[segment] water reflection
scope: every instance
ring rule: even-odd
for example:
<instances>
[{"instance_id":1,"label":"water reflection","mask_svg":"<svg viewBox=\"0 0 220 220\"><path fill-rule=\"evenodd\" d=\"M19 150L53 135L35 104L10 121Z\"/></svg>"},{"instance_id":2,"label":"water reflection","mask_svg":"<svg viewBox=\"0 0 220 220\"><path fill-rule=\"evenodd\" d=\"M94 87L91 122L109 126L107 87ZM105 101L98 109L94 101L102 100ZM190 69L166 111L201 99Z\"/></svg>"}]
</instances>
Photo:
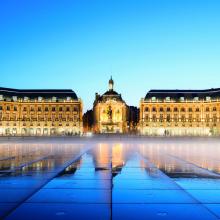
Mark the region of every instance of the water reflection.
<instances>
[{"instance_id":1,"label":"water reflection","mask_svg":"<svg viewBox=\"0 0 220 220\"><path fill-rule=\"evenodd\" d=\"M136 219L128 210L140 209L139 218L147 210L152 212L148 213L153 219L167 218L171 215L178 216L178 212L168 207L164 210L152 204L187 204L194 209L205 200L202 195L190 190L219 190L218 185L220 177L220 144L217 139L133 139L129 140L125 139L113 140L109 138L105 140L94 139L90 141L83 139L76 141L72 140L68 141L46 142L41 141L37 144L29 141L21 143L8 143L0 144L0 183L1 203L9 208L5 211L0 209L0 217L8 215L12 211L12 219L26 218L27 207L36 212L36 218L46 218L42 207L37 209L41 203L54 208L54 212L60 213L67 208L68 204L72 204L78 219L102 219ZM213 217L214 210L211 210L210 205L204 204L207 209L203 207L198 209L206 216ZM94 205L95 210L103 206L103 210L99 213L90 208L87 204ZM135 204L151 204L151 206L137 208ZM192 217L190 212L185 214L184 219ZM125 207L131 215L127 216ZM51 210L46 214L54 215ZM199 215L195 215L194 219L199 219ZM153 217L151 213L158 210ZM69 211L65 212L65 220ZM10 194L10 208L8 200ZM56 207L52 204L61 204ZM83 212L87 208L88 213ZM215 200L215 205L219 200ZM213 202L209 199L209 203Z\"/></svg>"}]
</instances>

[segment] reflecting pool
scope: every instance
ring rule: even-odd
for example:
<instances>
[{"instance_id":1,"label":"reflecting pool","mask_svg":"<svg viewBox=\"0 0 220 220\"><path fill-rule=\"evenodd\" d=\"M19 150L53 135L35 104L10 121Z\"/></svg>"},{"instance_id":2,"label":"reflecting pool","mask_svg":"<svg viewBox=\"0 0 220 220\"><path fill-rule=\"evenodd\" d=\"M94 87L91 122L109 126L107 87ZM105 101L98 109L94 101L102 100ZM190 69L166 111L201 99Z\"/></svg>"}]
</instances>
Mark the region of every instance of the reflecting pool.
<instances>
[{"instance_id":1,"label":"reflecting pool","mask_svg":"<svg viewBox=\"0 0 220 220\"><path fill-rule=\"evenodd\" d=\"M126 220L141 219L191 219L195 220L212 219L220 219L220 139L216 138L148 138L138 137L112 136L102 137L82 138L23 138L0 139L0 219L86 219L97 220L122 219Z\"/></svg>"}]
</instances>

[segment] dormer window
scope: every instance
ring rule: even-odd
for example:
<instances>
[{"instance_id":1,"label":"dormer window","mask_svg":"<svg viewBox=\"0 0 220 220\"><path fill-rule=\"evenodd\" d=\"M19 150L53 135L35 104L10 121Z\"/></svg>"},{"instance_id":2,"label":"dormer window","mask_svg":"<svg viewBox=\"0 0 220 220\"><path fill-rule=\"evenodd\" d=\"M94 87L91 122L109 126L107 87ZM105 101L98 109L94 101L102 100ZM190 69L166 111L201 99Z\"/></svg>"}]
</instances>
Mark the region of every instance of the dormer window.
<instances>
[{"instance_id":1,"label":"dormer window","mask_svg":"<svg viewBox=\"0 0 220 220\"><path fill-rule=\"evenodd\" d=\"M206 101L210 101L211 99L210 95L209 97L208 95L206 98Z\"/></svg>"},{"instance_id":2,"label":"dormer window","mask_svg":"<svg viewBox=\"0 0 220 220\"><path fill-rule=\"evenodd\" d=\"M3 95L0 95L0 101L4 100L3 99Z\"/></svg>"},{"instance_id":3,"label":"dormer window","mask_svg":"<svg viewBox=\"0 0 220 220\"><path fill-rule=\"evenodd\" d=\"M56 102L57 98L56 97L52 97L52 101L55 102Z\"/></svg>"},{"instance_id":4,"label":"dormer window","mask_svg":"<svg viewBox=\"0 0 220 220\"><path fill-rule=\"evenodd\" d=\"M28 97L24 97L24 101L28 101L30 99Z\"/></svg>"},{"instance_id":5,"label":"dormer window","mask_svg":"<svg viewBox=\"0 0 220 220\"><path fill-rule=\"evenodd\" d=\"M40 102L42 101L42 97L39 96L38 99L39 103Z\"/></svg>"},{"instance_id":6,"label":"dormer window","mask_svg":"<svg viewBox=\"0 0 220 220\"><path fill-rule=\"evenodd\" d=\"M12 97L13 101L17 101L17 96L14 96Z\"/></svg>"},{"instance_id":7,"label":"dormer window","mask_svg":"<svg viewBox=\"0 0 220 220\"><path fill-rule=\"evenodd\" d=\"M67 101L71 101L71 97L67 97Z\"/></svg>"},{"instance_id":8,"label":"dormer window","mask_svg":"<svg viewBox=\"0 0 220 220\"><path fill-rule=\"evenodd\" d=\"M194 101L199 101L199 97L194 97Z\"/></svg>"},{"instance_id":9,"label":"dormer window","mask_svg":"<svg viewBox=\"0 0 220 220\"><path fill-rule=\"evenodd\" d=\"M180 97L180 101L183 102L185 101L185 98L184 97Z\"/></svg>"},{"instance_id":10,"label":"dormer window","mask_svg":"<svg viewBox=\"0 0 220 220\"><path fill-rule=\"evenodd\" d=\"M156 97L152 97L151 100L153 102L157 101L156 100Z\"/></svg>"},{"instance_id":11,"label":"dormer window","mask_svg":"<svg viewBox=\"0 0 220 220\"><path fill-rule=\"evenodd\" d=\"M168 102L172 101L171 100L171 98L170 97L166 97L165 101L166 100Z\"/></svg>"}]
</instances>

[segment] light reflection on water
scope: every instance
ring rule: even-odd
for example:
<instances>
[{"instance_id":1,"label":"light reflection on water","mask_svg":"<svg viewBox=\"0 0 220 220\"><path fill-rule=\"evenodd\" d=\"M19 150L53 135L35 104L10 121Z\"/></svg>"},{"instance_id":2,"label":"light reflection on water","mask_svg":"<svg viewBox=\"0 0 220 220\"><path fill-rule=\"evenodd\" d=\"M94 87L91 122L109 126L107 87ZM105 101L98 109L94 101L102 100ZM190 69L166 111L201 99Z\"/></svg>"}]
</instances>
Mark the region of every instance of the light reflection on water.
<instances>
[{"instance_id":1,"label":"light reflection on water","mask_svg":"<svg viewBox=\"0 0 220 220\"><path fill-rule=\"evenodd\" d=\"M195 190L220 190L219 183L220 175L220 144L218 139L190 139L185 138L171 139L144 139L109 138L105 139L83 139L63 141L38 140L38 142L27 140L16 143L5 142L0 144L0 187L6 190L0 199L2 204L6 204L14 202L14 206L10 206L9 211L16 209L11 216L23 218L21 201L34 204L49 203L93 204L103 204L103 216L91 209L88 213L90 219L107 219L111 218L118 219L132 219L132 213L128 214L126 210L138 209L134 204L151 204L153 208L139 206L140 214L148 210L150 216L154 219L160 218L171 219L170 216L178 215L178 211L169 208L161 209L165 205L184 204L193 205L191 209L195 209L195 204L203 204L202 209L205 217L213 214L218 217L218 212L209 204L220 203L217 197L207 198L206 192L199 192ZM19 197L12 189L26 189ZM87 216L74 206L73 210L81 216ZM59 217L65 214L66 219L66 212L55 210ZM0 212L0 217L8 215L8 210ZM39 219L46 217L38 210ZM184 218L192 217L190 211ZM193 219L200 219L200 215L195 215ZM129 204L125 210L123 204ZM156 206L152 204L163 204L163 206ZM15 209L20 203L21 208ZM220 195L220 191L215 193Z\"/></svg>"}]
</instances>

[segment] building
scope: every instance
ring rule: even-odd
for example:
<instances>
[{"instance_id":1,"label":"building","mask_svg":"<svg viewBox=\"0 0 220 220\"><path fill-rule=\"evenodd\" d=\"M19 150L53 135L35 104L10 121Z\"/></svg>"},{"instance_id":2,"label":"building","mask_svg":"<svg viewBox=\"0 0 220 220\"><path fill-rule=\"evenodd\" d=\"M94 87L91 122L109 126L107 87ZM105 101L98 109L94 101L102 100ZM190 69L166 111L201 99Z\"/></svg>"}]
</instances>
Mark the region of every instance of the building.
<instances>
[{"instance_id":1,"label":"building","mask_svg":"<svg viewBox=\"0 0 220 220\"><path fill-rule=\"evenodd\" d=\"M95 133L126 133L128 130L128 107L123 99L122 100L121 94L118 94L114 89L114 82L111 77L109 81L109 90L107 91L102 95L96 94L95 100L93 106L93 114L94 122L93 129Z\"/></svg>"},{"instance_id":2,"label":"building","mask_svg":"<svg viewBox=\"0 0 220 220\"><path fill-rule=\"evenodd\" d=\"M93 130L93 110L88 110L88 112L87 110L85 114L84 112L83 119L83 130L85 133L88 132L92 132Z\"/></svg>"},{"instance_id":3,"label":"building","mask_svg":"<svg viewBox=\"0 0 220 220\"><path fill-rule=\"evenodd\" d=\"M38 136L46 135L44 136L57 135L73 135L82 133L82 101L77 96L75 92L71 90L20 90L16 89L0 88L0 136L10 135L17 136L23 135Z\"/></svg>"},{"instance_id":4,"label":"building","mask_svg":"<svg viewBox=\"0 0 220 220\"><path fill-rule=\"evenodd\" d=\"M220 135L220 89L210 89L208 90L152 90L147 93L144 99L141 99L140 106L140 118L139 129L141 134L146 135L175 136L188 136L186 135L194 136L203 136Z\"/></svg>"},{"instance_id":5,"label":"building","mask_svg":"<svg viewBox=\"0 0 220 220\"><path fill-rule=\"evenodd\" d=\"M139 120L139 108L138 108L134 106L130 106L128 107L129 109L129 133L136 134L138 130Z\"/></svg>"}]
</instances>

